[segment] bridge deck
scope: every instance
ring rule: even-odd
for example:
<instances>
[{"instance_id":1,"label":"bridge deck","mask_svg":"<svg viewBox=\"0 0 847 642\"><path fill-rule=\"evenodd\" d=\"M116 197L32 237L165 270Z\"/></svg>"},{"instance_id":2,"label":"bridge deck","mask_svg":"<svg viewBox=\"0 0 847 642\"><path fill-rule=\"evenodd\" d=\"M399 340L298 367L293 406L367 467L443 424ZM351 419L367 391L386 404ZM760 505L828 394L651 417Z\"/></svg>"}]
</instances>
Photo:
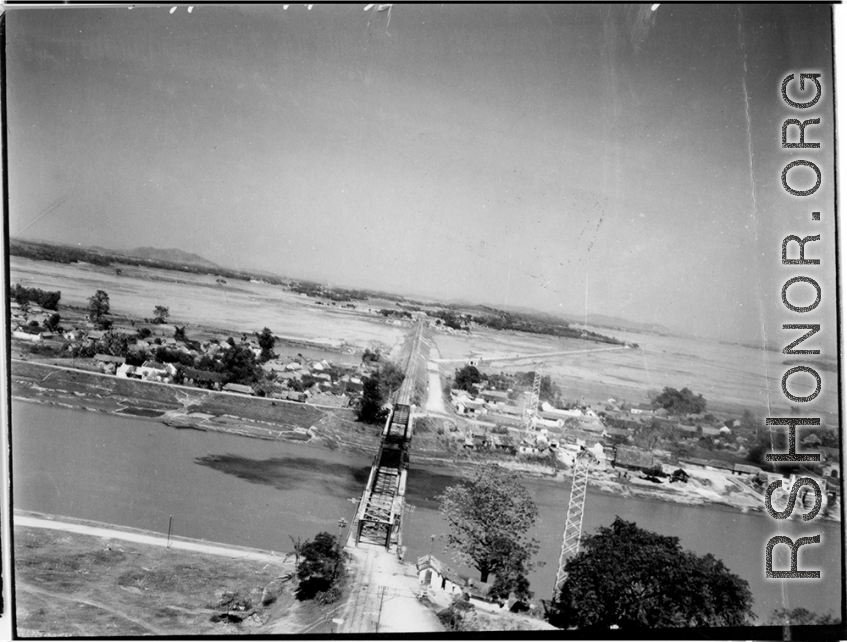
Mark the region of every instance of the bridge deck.
<instances>
[{"instance_id":1,"label":"bridge deck","mask_svg":"<svg viewBox=\"0 0 847 642\"><path fill-rule=\"evenodd\" d=\"M352 534L357 545L360 541L382 545L388 548L399 540L405 493L405 472L408 466L409 457L408 453L412 435L411 400L414 387L414 368L419 357L422 324L418 324L405 369L406 377L397 394L395 403L387 419L366 487L363 493Z\"/></svg>"}]
</instances>

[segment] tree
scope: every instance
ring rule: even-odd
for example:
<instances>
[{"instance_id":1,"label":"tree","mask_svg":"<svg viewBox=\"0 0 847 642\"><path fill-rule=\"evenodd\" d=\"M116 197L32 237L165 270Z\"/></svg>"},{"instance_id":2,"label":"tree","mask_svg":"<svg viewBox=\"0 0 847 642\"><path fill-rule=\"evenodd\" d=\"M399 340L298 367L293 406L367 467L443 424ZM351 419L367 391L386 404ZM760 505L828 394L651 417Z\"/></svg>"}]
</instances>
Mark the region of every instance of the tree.
<instances>
[{"instance_id":1,"label":"tree","mask_svg":"<svg viewBox=\"0 0 847 642\"><path fill-rule=\"evenodd\" d=\"M291 535L288 536L291 541L293 546L293 553L295 557L295 568L299 566L300 556L302 548L304 543L299 535L296 539Z\"/></svg>"},{"instance_id":2,"label":"tree","mask_svg":"<svg viewBox=\"0 0 847 642\"><path fill-rule=\"evenodd\" d=\"M829 612L823 615L808 610L802 607L797 607L793 609L783 608L774 610L768 620L766 625L776 625L780 626L791 625L831 625L840 623L840 619Z\"/></svg>"},{"instance_id":3,"label":"tree","mask_svg":"<svg viewBox=\"0 0 847 642\"><path fill-rule=\"evenodd\" d=\"M169 315L169 308L161 305L156 305L154 309L154 323L161 324L165 324Z\"/></svg>"},{"instance_id":4,"label":"tree","mask_svg":"<svg viewBox=\"0 0 847 642\"><path fill-rule=\"evenodd\" d=\"M455 371L454 384L456 388L472 393L475 391L474 386L482 381L482 377L478 369L475 366L467 365L462 368Z\"/></svg>"},{"instance_id":5,"label":"tree","mask_svg":"<svg viewBox=\"0 0 847 642\"><path fill-rule=\"evenodd\" d=\"M178 327L180 326L174 326L174 332L173 339L180 341L186 341L187 339L185 331L187 326Z\"/></svg>"},{"instance_id":6,"label":"tree","mask_svg":"<svg viewBox=\"0 0 847 642\"><path fill-rule=\"evenodd\" d=\"M363 384L362 400L358 410L358 420L368 423L377 423L384 418L383 406L390 400L390 396L399 389L404 379L404 373L391 362L383 364L382 368L371 376L364 379Z\"/></svg>"},{"instance_id":7,"label":"tree","mask_svg":"<svg viewBox=\"0 0 847 642\"><path fill-rule=\"evenodd\" d=\"M640 424L634 429L633 434L635 445L646 450L652 450L657 447L662 440L666 437L669 430L665 428L658 422L654 419L648 424Z\"/></svg>"},{"instance_id":8,"label":"tree","mask_svg":"<svg viewBox=\"0 0 847 642\"><path fill-rule=\"evenodd\" d=\"M343 552L336 537L326 532L321 532L316 535L314 540L303 543L299 548L299 561L297 565L297 576L299 580L297 595L299 600L313 599L318 593L325 592L333 587L337 579L343 575L344 567Z\"/></svg>"},{"instance_id":9,"label":"tree","mask_svg":"<svg viewBox=\"0 0 847 642\"><path fill-rule=\"evenodd\" d=\"M697 414L702 413L706 407L706 400L700 395L696 395L686 387L679 391L673 388L665 387L663 391L653 399L652 404L655 408L663 408L667 410L670 415Z\"/></svg>"},{"instance_id":10,"label":"tree","mask_svg":"<svg viewBox=\"0 0 847 642\"><path fill-rule=\"evenodd\" d=\"M496 600L505 601L512 597L525 604L529 602L532 598L534 593L529 589L530 583L526 576L521 572L505 573L498 573L488 592L489 597Z\"/></svg>"},{"instance_id":11,"label":"tree","mask_svg":"<svg viewBox=\"0 0 847 642\"><path fill-rule=\"evenodd\" d=\"M261 333L257 333L258 343L262 351L260 359L263 363L275 357L276 356L273 350L275 343L275 338L269 328L265 327Z\"/></svg>"},{"instance_id":12,"label":"tree","mask_svg":"<svg viewBox=\"0 0 847 642\"><path fill-rule=\"evenodd\" d=\"M358 419L363 422L368 423L375 423L379 422L383 415L382 408L384 404L384 398L380 388L378 376L364 378L363 384L362 399L358 409Z\"/></svg>"},{"instance_id":13,"label":"tree","mask_svg":"<svg viewBox=\"0 0 847 642\"><path fill-rule=\"evenodd\" d=\"M89 303L88 307L89 315L89 319L94 322L103 325L104 317L110 313L110 305L109 296L104 290L97 290L95 294L89 298Z\"/></svg>"},{"instance_id":14,"label":"tree","mask_svg":"<svg viewBox=\"0 0 847 642\"><path fill-rule=\"evenodd\" d=\"M481 581L487 582L489 574L506 574L531 570L533 566L529 561L538 550L538 541L527 537L527 532L533 525L538 514L537 506L515 473L493 464L476 468L469 482L447 488L440 497L440 512L449 524L448 546L454 550L455 561L472 565L480 571Z\"/></svg>"},{"instance_id":15,"label":"tree","mask_svg":"<svg viewBox=\"0 0 847 642\"><path fill-rule=\"evenodd\" d=\"M542 401L554 402L556 399L561 397L561 388L553 381L549 375L543 375L540 380L539 399Z\"/></svg>"},{"instance_id":16,"label":"tree","mask_svg":"<svg viewBox=\"0 0 847 642\"><path fill-rule=\"evenodd\" d=\"M555 626L606 630L614 626L624 629L673 627L744 626L753 615L751 610L753 598L747 581L730 572L721 561L710 554L701 557L682 549L677 537L660 535L640 528L635 524L617 517L610 527L600 527L595 534L584 538L581 551L566 563L567 580L548 617Z\"/></svg>"},{"instance_id":17,"label":"tree","mask_svg":"<svg viewBox=\"0 0 847 642\"><path fill-rule=\"evenodd\" d=\"M255 356L252 350L246 345L234 345L234 341L233 344L223 352L221 360L221 370L224 375L224 383L234 383L248 385L255 383L261 378L263 372L257 364Z\"/></svg>"},{"instance_id":18,"label":"tree","mask_svg":"<svg viewBox=\"0 0 847 642\"><path fill-rule=\"evenodd\" d=\"M125 334L109 331L97 342L97 350L102 353L115 356L126 357L129 352L129 336Z\"/></svg>"},{"instance_id":19,"label":"tree","mask_svg":"<svg viewBox=\"0 0 847 642\"><path fill-rule=\"evenodd\" d=\"M59 329L59 325L61 320L59 313L53 313L48 319L44 321L44 326L49 330L54 332Z\"/></svg>"}]
</instances>

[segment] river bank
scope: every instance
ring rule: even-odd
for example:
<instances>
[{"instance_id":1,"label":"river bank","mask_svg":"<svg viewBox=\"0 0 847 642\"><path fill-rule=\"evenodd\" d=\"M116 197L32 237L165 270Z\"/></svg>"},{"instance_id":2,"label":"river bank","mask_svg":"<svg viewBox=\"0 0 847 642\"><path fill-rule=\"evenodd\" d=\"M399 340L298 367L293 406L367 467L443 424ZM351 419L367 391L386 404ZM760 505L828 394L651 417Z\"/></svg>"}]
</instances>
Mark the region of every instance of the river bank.
<instances>
[{"instance_id":1,"label":"river bank","mask_svg":"<svg viewBox=\"0 0 847 642\"><path fill-rule=\"evenodd\" d=\"M315 443L248 439L232 434L175 429L148 418L80 411L12 400L12 412L20 427L12 433L14 508L68 516L157 532L165 537L172 514L174 535L278 552L290 550L290 537L312 538L320 530L336 534L341 516L351 522L373 459L342 448L333 450ZM776 529L793 537L806 533L810 525L790 520L780 523L724 506L694 506L597 491L589 487L583 531L589 533L612 522L616 515L659 533L680 537L682 546L701 554L712 553L749 582L759 605L755 611L764 617L786 601L818 611L836 607L841 594L837 574L826 574L818 585L763 580L763 547ZM470 462L441 461L432 465L415 457L414 444L405 499L413 507L404 530L405 559L411 562L431 552L449 565L452 554L446 547L448 526L439 512L439 495L462 480ZM531 574L531 585L541 597L554 581L569 493L567 480L540 473L524 476L524 484L540 509L533 535L541 543L537 559L546 563ZM825 545L804 549L803 564L811 568L833 568L840 564L841 536L836 523L817 524ZM473 574L473 570L454 567L460 572Z\"/></svg>"},{"instance_id":2,"label":"river bank","mask_svg":"<svg viewBox=\"0 0 847 642\"><path fill-rule=\"evenodd\" d=\"M140 418L163 423L173 428L225 433L257 439L295 442L352 452L370 458L375 451L380 427L361 424L350 409L328 408L305 404L208 391L188 387L118 378L107 375L60 368L31 361L14 361L11 378L13 399L64 408ZM689 484L657 485L636 476L621 478L616 470L595 470L589 483L594 490L616 496L631 497L696 506L721 506L744 512L764 514L764 498L742 480L704 471L688 471L693 476ZM429 467L446 467L462 474L474 466L494 462L519 472L522 476L565 483L571 478L570 469L553 471L550 467L506 457L488 457L413 447L413 459L416 464ZM839 511L831 511L827 519L841 520ZM421 446L429 445L426 439L421 439Z\"/></svg>"}]
</instances>

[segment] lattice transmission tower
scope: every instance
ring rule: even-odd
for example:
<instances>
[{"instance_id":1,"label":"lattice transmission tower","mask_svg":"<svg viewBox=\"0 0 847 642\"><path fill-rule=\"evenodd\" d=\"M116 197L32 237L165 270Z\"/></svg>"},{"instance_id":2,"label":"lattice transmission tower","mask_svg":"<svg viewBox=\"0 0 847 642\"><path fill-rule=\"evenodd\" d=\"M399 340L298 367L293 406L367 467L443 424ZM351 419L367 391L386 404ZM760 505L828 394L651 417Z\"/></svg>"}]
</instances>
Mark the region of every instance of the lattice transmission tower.
<instances>
[{"instance_id":1,"label":"lattice transmission tower","mask_svg":"<svg viewBox=\"0 0 847 642\"><path fill-rule=\"evenodd\" d=\"M540 369L536 369L531 392L524 409L523 423L524 433L524 439L533 444L535 443L534 431L540 392L541 376Z\"/></svg>"},{"instance_id":2,"label":"lattice transmission tower","mask_svg":"<svg viewBox=\"0 0 847 642\"><path fill-rule=\"evenodd\" d=\"M591 466L594 459L593 455L587 450L583 450L575 457L573 480L567 511L561 551L553 594L553 602L557 601L567 577L565 570L565 564L569 556L576 555L579 551L588 481Z\"/></svg>"}]
</instances>

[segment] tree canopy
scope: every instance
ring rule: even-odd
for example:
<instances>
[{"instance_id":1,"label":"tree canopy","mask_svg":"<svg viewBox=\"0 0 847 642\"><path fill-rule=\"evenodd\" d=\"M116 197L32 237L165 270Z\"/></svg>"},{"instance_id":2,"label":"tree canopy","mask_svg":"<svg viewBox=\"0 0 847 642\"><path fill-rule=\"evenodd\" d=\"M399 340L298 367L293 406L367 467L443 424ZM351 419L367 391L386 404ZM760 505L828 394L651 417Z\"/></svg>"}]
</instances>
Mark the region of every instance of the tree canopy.
<instances>
[{"instance_id":1,"label":"tree canopy","mask_svg":"<svg viewBox=\"0 0 847 642\"><path fill-rule=\"evenodd\" d=\"M448 487L440 497L440 511L450 526L447 545L454 550L454 560L471 565L480 571L481 581L487 582L489 574L494 573L503 578L510 576L514 581L532 568L531 559L538 549L538 542L526 535L534 524L538 513L537 506L515 473L499 466L492 464L476 468L469 482Z\"/></svg>"},{"instance_id":2,"label":"tree canopy","mask_svg":"<svg viewBox=\"0 0 847 642\"><path fill-rule=\"evenodd\" d=\"M89 303L88 308L90 321L98 322L102 322L104 317L110 313L110 305L109 296L104 290L97 290L95 294L89 298Z\"/></svg>"},{"instance_id":3,"label":"tree canopy","mask_svg":"<svg viewBox=\"0 0 847 642\"><path fill-rule=\"evenodd\" d=\"M276 339L270 329L265 326L261 332L262 333L257 333L257 340L262 352L259 360L264 363L276 356L273 350Z\"/></svg>"},{"instance_id":4,"label":"tree canopy","mask_svg":"<svg viewBox=\"0 0 847 642\"><path fill-rule=\"evenodd\" d=\"M61 316L57 313L52 313L49 318L44 321L44 325L47 329L51 331L55 331L59 329L59 325L61 320Z\"/></svg>"},{"instance_id":5,"label":"tree canopy","mask_svg":"<svg viewBox=\"0 0 847 642\"><path fill-rule=\"evenodd\" d=\"M248 385L255 383L261 379L263 373L261 369L258 365L254 354L247 344L239 344L237 345L232 345L227 349L223 351L221 360L225 383L234 383Z\"/></svg>"},{"instance_id":6,"label":"tree canopy","mask_svg":"<svg viewBox=\"0 0 847 642\"><path fill-rule=\"evenodd\" d=\"M467 365L462 368L455 370L454 383L455 388L467 391L467 392L475 393L474 386L482 381L482 377L478 369L472 365Z\"/></svg>"},{"instance_id":7,"label":"tree canopy","mask_svg":"<svg viewBox=\"0 0 847 642\"><path fill-rule=\"evenodd\" d=\"M317 534L313 540L297 545L295 550L298 554L297 573L299 584L297 591L297 597L301 600L312 599L320 593L328 591L333 587L337 579L343 575L344 568L343 551L336 537L326 532L322 532Z\"/></svg>"},{"instance_id":8,"label":"tree canopy","mask_svg":"<svg viewBox=\"0 0 847 642\"><path fill-rule=\"evenodd\" d=\"M36 288L28 288L16 283L16 285L10 289L10 296L20 305L25 305L30 302L34 302L43 308L49 310L57 310L61 295L61 291L46 291Z\"/></svg>"},{"instance_id":9,"label":"tree canopy","mask_svg":"<svg viewBox=\"0 0 847 642\"><path fill-rule=\"evenodd\" d=\"M358 410L358 420L369 423L380 422L384 416L382 408L390 399L391 394L398 391L405 377L402 371L392 363L387 362L375 373L364 379L363 384L362 400Z\"/></svg>"},{"instance_id":10,"label":"tree canopy","mask_svg":"<svg viewBox=\"0 0 847 642\"><path fill-rule=\"evenodd\" d=\"M585 629L608 629L613 626L629 629L675 627L742 626L749 623L753 598L747 581L730 572L722 562L710 554L700 556L682 549L677 537L660 535L640 528L635 524L617 517L611 526L601 528L583 540L581 551L566 563L567 579L558 600L553 606L549 618L555 626Z\"/></svg>"},{"instance_id":11,"label":"tree canopy","mask_svg":"<svg viewBox=\"0 0 847 642\"><path fill-rule=\"evenodd\" d=\"M154 308L154 322L160 324L165 324L169 316L169 308L161 305L156 305Z\"/></svg>"},{"instance_id":12,"label":"tree canopy","mask_svg":"<svg viewBox=\"0 0 847 642\"><path fill-rule=\"evenodd\" d=\"M686 387L681 390L677 390L673 388L665 387L662 392L653 399L652 404L655 408L664 408L671 415L698 414L703 412L706 407L706 401L701 394L695 396L693 392Z\"/></svg>"}]
</instances>

